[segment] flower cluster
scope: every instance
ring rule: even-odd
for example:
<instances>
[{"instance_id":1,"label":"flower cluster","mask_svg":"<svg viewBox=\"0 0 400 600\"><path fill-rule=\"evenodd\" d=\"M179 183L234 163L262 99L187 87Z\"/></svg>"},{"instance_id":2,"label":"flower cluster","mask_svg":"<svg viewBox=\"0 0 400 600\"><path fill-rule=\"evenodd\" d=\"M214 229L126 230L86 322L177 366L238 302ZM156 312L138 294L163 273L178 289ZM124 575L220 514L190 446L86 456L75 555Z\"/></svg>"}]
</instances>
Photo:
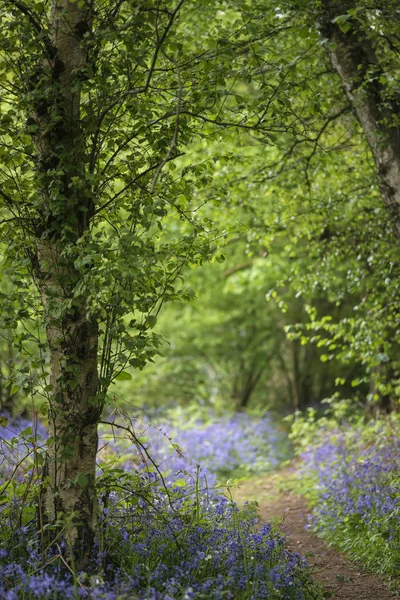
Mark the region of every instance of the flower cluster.
<instances>
[{"instance_id":1,"label":"flower cluster","mask_svg":"<svg viewBox=\"0 0 400 600\"><path fill-rule=\"evenodd\" d=\"M45 446L45 440L47 436L46 429L36 418L33 422L27 419L10 420L8 415L0 416L0 484L11 476L20 480L26 472L26 463L31 464L35 453Z\"/></svg>"},{"instance_id":2,"label":"flower cluster","mask_svg":"<svg viewBox=\"0 0 400 600\"><path fill-rule=\"evenodd\" d=\"M114 424L112 438L103 430L100 442L98 491L102 517L98 527L101 533L88 573L70 573L57 553L63 551L59 544L44 556L35 532L35 520L24 500L27 471L19 484L23 492L14 486L15 495L0 514L4 526L0 531L0 598L7 600L37 600L89 598L93 600L234 600L257 600L263 598L294 600L310 600L317 597L304 560L295 553L289 553L284 547L284 538L268 525L257 527L256 507L250 504L240 510L232 501L213 489L217 478L238 470L255 472L275 466L283 456L282 437L268 417L258 420L239 415L206 424L200 423L185 429L176 425L156 427L130 420L121 430ZM24 424L27 449L34 447L37 439ZM11 426L10 439L18 445L18 427ZM23 525L16 528L16 512Z\"/></svg>"},{"instance_id":3,"label":"flower cluster","mask_svg":"<svg viewBox=\"0 0 400 600\"><path fill-rule=\"evenodd\" d=\"M312 521L314 530L338 545L345 551L349 551L366 565L384 572L395 573L400 562L400 439L392 431L377 430L375 423L361 428L343 428L326 432L325 436L320 435L320 443L311 446L303 454L304 466L301 474L303 478L311 475L315 506Z\"/></svg>"},{"instance_id":4,"label":"flower cluster","mask_svg":"<svg viewBox=\"0 0 400 600\"><path fill-rule=\"evenodd\" d=\"M199 421L188 426L174 423L168 420L155 427L140 420L133 422L133 428L138 439L142 441L155 464L160 468L166 481L171 485L184 477L188 483L196 478L199 464L201 468L201 487L213 488L218 480L225 480L229 477L262 473L275 468L287 457L288 447L284 433L268 414L260 419L252 418L245 414L237 414L203 422ZM138 461L138 446L132 443L132 435L110 436L109 431L102 430L100 445L103 449L100 453L101 457L120 456L124 467L134 468ZM148 462L139 447L139 453L142 468Z\"/></svg>"},{"instance_id":5,"label":"flower cluster","mask_svg":"<svg viewBox=\"0 0 400 600\"><path fill-rule=\"evenodd\" d=\"M285 457L284 437L282 432L267 414L261 419L250 418L247 414L240 413L233 416L217 419L207 423L198 422L195 427L184 428L175 426L170 429L169 434L175 443L181 448L184 455L188 454L192 463L205 465L212 471L219 475L229 475L236 471L251 474L262 472L275 468ZM168 455L164 437L152 436L151 445L160 457L164 455L167 462Z\"/></svg>"},{"instance_id":6,"label":"flower cluster","mask_svg":"<svg viewBox=\"0 0 400 600\"><path fill-rule=\"evenodd\" d=\"M0 554L0 597L6 600L29 599L63 599L90 598L94 600L191 600L205 598L212 600L233 599L254 600L263 598L295 600L310 600L315 597L304 560L297 553L289 553L284 547L284 538L267 524L257 530L254 506L248 505L242 510L223 496L169 497L169 502L163 502L160 491L153 494L150 504L143 498L132 497L131 503L114 493L110 494L103 506L103 527L104 535L93 559L91 576L80 573L75 582L62 565L57 563L56 556L47 555L47 567L43 569L39 545L34 542L33 532L27 528L18 532L14 540L13 548Z\"/></svg>"}]
</instances>

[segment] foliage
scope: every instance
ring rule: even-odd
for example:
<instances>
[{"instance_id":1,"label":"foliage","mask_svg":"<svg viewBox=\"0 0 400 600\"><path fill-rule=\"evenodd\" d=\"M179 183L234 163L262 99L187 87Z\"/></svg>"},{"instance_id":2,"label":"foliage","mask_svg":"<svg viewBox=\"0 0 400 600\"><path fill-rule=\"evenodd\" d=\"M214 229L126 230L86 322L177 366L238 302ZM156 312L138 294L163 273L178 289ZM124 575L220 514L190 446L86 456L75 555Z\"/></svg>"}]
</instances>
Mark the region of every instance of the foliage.
<instances>
[{"instance_id":1,"label":"foliage","mask_svg":"<svg viewBox=\"0 0 400 600\"><path fill-rule=\"evenodd\" d=\"M278 330L279 311L268 310L263 289L257 289L254 277L252 287L244 277L240 281L239 276L229 275L230 266L242 258L244 249L225 248L226 261L222 264L205 265L200 271L186 272L186 285L197 290L197 302L185 305L170 305L160 320L159 329L170 342L163 350L166 359L158 359L154 366L146 369L142 376L136 376L130 388L116 390L122 401L131 392L135 398L146 398L147 403L159 404L159 398L163 397L163 405L179 401L183 404L195 400L219 410L232 406L238 410L244 409L253 395L259 398L265 392L260 390L265 381L267 371L276 357L277 350L284 337L283 332ZM180 325L178 330L174 326L178 318Z\"/></svg>"},{"instance_id":2,"label":"foliage","mask_svg":"<svg viewBox=\"0 0 400 600\"><path fill-rule=\"evenodd\" d=\"M382 204L376 173L366 140L327 58L324 39L318 29L318 5L300 6L295 2L284 2L280 12L267 1L247 5L237 2L238 20L243 19L240 37L230 50L234 59L226 78L225 98L219 113L219 132L217 140L213 118L206 129L208 136L191 146L191 157L213 158L212 186L199 190L198 199L206 201L214 191L225 199L221 207L205 205L205 215L230 231L225 250L226 264L188 277L202 305L172 308L167 317L173 324L177 318L184 320L184 330L161 323L171 342L171 349L165 351L169 361L157 361L157 367L148 371L153 386L139 377L139 394L159 396L162 389L175 398L180 394L177 381L184 381L183 403L195 398L241 404L234 396L234 379L238 377L239 398L247 380L258 379L250 402L263 406L273 403L298 408L317 403L338 389L344 398L355 393L370 409L395 410L398 401L399 349L397 340L399 299L397 243L392 231L391 215ZM384 90L390 95L399 72L388 67L398 62L386 34L378 35L370 9L357 1L357 18L379 49ZM398 28L397 12L390 21L392 6L379 8L384 31ZM337 18L342 28L347 28L355 12L349 9L349 17ZM236 128L223 128L239 116L243 117ZM219 42L228 53L228 46L222 30ZM286 328L291 344L282 340L282 328ZM266 294L272 301L266 307L263 301Z\"/></svg>"},{"instance_id":3,"label":"foliage","mask_svg":"<svg viewBox=\"0 0 400 600\"><path fill-rule=\"evenodd\" d=\"M83 0L40 2L28 0L15 3L7 0L0 6L0 73L1 89L0 175L1 233L7 239L6 260L27 290L35 285L34 307L40 305L39 317L44 336L36 337L28 325L28 342L37 343L48 413L49 437L46 460L47 485L42 504L45 522L56 523L59 515L75 513L76 526L69 532L77 545L75 555L80 564L86 563L94 538L96 506L95 467L97 428L107 397L108 389L113 380L130 378L126 366L141 370L160 350L160 336L153 331L160 309L168 301L191 297L177 288L184 265L207 262L217 232L199 221L196 190L210 182L210 165L193 163L175 173L175 161L198 135L198 119L214 99L219 74L201 68L202 45L192 27L179 24L183 0L139 3ZM207 9L196 22L208 40ZM185 16L196 20L197 7L192 3ZM20 313L12 329L22 327ZM24 320L33 314L28 310Z\"/></svg>"},{"instance_id":4,"label":"foliage","mask_svg":"<svg viewBox=\"0 0 400 600\"><path fill-rule=\"evenodd\" d=\"M4 2L0 12L2 34L0 72L2 84L2 127L0 143L0 196L3 214L1 224L3 239L7 238L6 267L13 275L16 292L29 289L33 296L32 303L26 298L21 311L14 301L14 328L24 326L24 346L40 345L35 357L44 378L45 397L50 398L53 392L46 349L47 340L38 337L27 320L53 322L85 304L85 319L99 322L99 387L97 401L101 405L109 384L128 366L140 369L159 352L160 338L152 332L162 305L173 299L191 298L176 287L184 264L207 262L216 234L211 224L206 227L198 213L197 190L210 182L211 161L193 162L177 170L176 159L185 153L198 132L195 116L202 113L210 97L196 94L195 88L212 89L219 76L201 68L199 38L189 23L193 19L206 35L207 5L199 15L194 6L188 7L183 24L180 18L181 3L166 2L164 9L154 13L151 5L101 2L88 21L87 31L76 42L86 59L74 70L68 83L79 106L78 125L70 121L61 96L65 91L52 56L54 10L49 12L49 2L19 2ZM56 246L64 275L61 296L56 299L54 281L45 312L38 308L39 294L30 288L33 279L43 300L43 282L48 280L39 261L42 244ZM69 11L84 11L81 1Z\"/></svg>"},{"instance_id":5,"label":"foliage","mask_svg":"<svg viewBox=\"0 0 400 600\"><path fill-rule=\"evenodd\" d=\"M156 405L180 403L186 405L194 401L221 410L232 407L238 410L248 407L262 411L272 408L281 412L317 404L325 397L334 393L339 385L342 395L356 392L352 382L361 379L365 373L355 350L347 362L333 358L327 361L325 344L321 343L322 325L318 334L314 332L318 319L338 323L353 314L351 297L347 294L338 306L329 291L308 289L299 279L299 273L312 269L313 263L309 256L287 257L288 233L272 238L264 234L265 249L257 247L258 239L251 241L252 231L248 228L224 248L225 263L205 265L202 269L185 273L185 285L196 291L197 301L184 305L171 304L160 318L157 329L170 343L163 348L164 358L159 358L141 374L136 374L131 384L115 386L115 396L122 407L127 397L132 395L139 406L143 402ZM365 397L369 391L368 383L359 381L358 392ZM245 235L249 238L247 246L241 240ZM312 320L317 309L320 316ZM290 334L287 338L285 328Z\"/></svg>"},{"instance_id":6,"label":"foliage","mask_svg":"<svg viewBox=\"0 0 400 600\"><path fill-rule=\"evenodd\" d=\"M160 352L160 337L151 334L161 304L181 296L176 278L188 263L202 263L218 252L219 236L237 235L247 244L236 255L238 265L256 257L257 266L225 283L236 291L232 295L201 294L208 310L232 315L220 326L210 322L207 358L201 365L203 349L197 326L182 340L180 331L174 331L178 348L170 363L172 373L160 378L157 393L172 378L196 379L200 397L209 397L216 379L221 378L219 393L227 403L232 392L226 382L240 366L239 355L250 338L249 352L261 348L254 365L244 356L243 378L265 392L260 371L273 367L278 388L294 388L284 380L295 378L288 351L276 352L282 337L274 309L269 316L262 308L264 294L275 291L280 305L292 304L286 290L301 299L294 319L281 318L294 339L320 347L321 352L299 348L304 357L302 369L322 356L327 365L319 367L321 381L326 381L325 370L332 370L331 385L359 387L360 395L372 402L387 398L396 403L399 352L395 335L398 319L397 258L388 215L381 203L374 171L360 128L352 117L338 80L330 69L318 27L318 5L313 3L301 10L296 2L284 2L280 13L271 2L203 3L201 10L192 5L184 8L169 32L162 52L153 39L155 24L150 4L134 8L123 2L112 21L107 1L96 14L93 37L88 41L89 64L77 82L82 98L82 125L92 163L84 179L98 203L93 227L71 252L75 265L84 275L79 294L89 293L90 312L100 319L103 353L111 351L112 365L104 353L101 377L103 389L128 365L140 368ZM15 86L21 77L29 78L43 44L30 32L24 33L33 54L22 72L9 73L11 61L4 64L5 131L2 150L8 170L2 170L4 210L10 210L7 195L10 190L21 200L32 197L36 176L30 135L35 124L26 125L24 114L36 96L22 95L15 109ZM370 9L358 1L357 8L337 18L340 26L348 31L353 18L378 41L382 71L380 79L390 101L398 73L386 32L398 22L389 18L393 6L380 7L382 36L369 26L375 21ZM9 253L24 251L17 278L24 280L30 276L25 248L30 245L30 229L23 229L24 243L20 244L14 216L4 222L5 234L14 233ZM17 8L4 9L4 31L15 41L27 22L14 19L10 32L8 25ZM40 218L40 201L29 200L24 218ZM319 390L316 383L306 391L316 401L333 390ZM186 311L189 327L197 311L178 306L169 316ZM219 376L209 377L216 357L229 357L216 366ZM34 10L45 21L46 5L35 3ZM185 371L179 358L186 353L191 356ZM271 260L281 265L281 273L271 273ZM216 284L206 273L207 285L194 281L197 288ZM243 338L228 333L241 327L246 331ZM219 221L225 231L217 233L212 224ZM10 157L9 149L11 136L17 144ZM11 43L4 42L4 54L10 53ZM155 55L158 67L148 70ZM246 383L238 381L239 397ZM130 31L125 30L125 19L130 19ZM158 24L166 25L167 11ZM179 119L179 137L173 137ZM119 97L115 85L123 87ZM257 285L263 276L266 286ZM287 369L279 366L283 357Z\"/></svg>"},{"instance_id":7,"label":"foliage","mask_svg":"<svg viewBox=\"0 0 400 600\"><path fill-rule=\"evenodd\" d=\"M15 528L7 543L22 551L24 528L33 532L32 504L46 505L50 523L38 523L42 536L59 523L67 545L72 528L67 506L81 507L78 521L96 513L95 464L98 422L112 382L117 396L139 390L138 404L147 396L152 404L202 402L216 407L303 408L338 390L352 401L336 402L336 412L348 413L358 401L371 413L396 411L400 394L399 301L399 167L398 41L400 33L397 4L392 0L373 8L364 0L337 3L255 0L188 2L61 1L5 0L0 9L0 186L2 251L1 288L0 402L12 411L23 395L25 408L40 397L48 401L50 437L46 445L29 425L3 442L5 454L18 462L3 490L7 499L1 515ZM315 420L311 423L297 419L292 435L316 448L306 459L314 482L319 477L324 490L318 524L325 533L331 528L339 543L387 573L393 571L398 550L393 525L398 517L398 477L389 445L390 433L385 428L381 445L372 447L367 429L355 420L348 428L330 419ZM111 467L103 465L100 481L105 519L102 543L118 567L137 577L143 595L153 593L140 565L139 543L150 503L158 505L164 522L145 526L151 568L174 524L174 515L154 488L171 434L153 438L151 426L140 441L129 422L121 427L136 439L135 453L108 442L102 453L114 452ZM218 475L262 469L275 463L280 453L268 446L277 439L266 418L250 425L243 415L176 431L175 459L165 476L181 510L174 535L197 544L219 544L206 527L206 538L186 535L188 478L194 482L196 520L202 510L212 524L218 520L212 510L223 511L232 533L237 513L232 506L199 502L199 473L192 474L196 461L212 460ZM329 61L338 49L331 32L360 62L345 95ZM178 581L181 595L189 597L190 580L175 572L173 563L165 565L171 589L153 592L174 595L170 577ZM128 541L113 535L109 526L133 516ZM239 589L243 572L230 576L225 554L219 566L226 580ZM156 453L143 480L137 456L148 461L147 442ZM378 116L369 128L361 109L372 106ZM33 460L26 474L18 461L25 448ZM72 563L71 595L83 588ZM126 543L133 563L126 566L117 546ZM214 262L212 268L187 276L190 268ZM203 307L181 305L195 295L193 285ZM42 447L47 453L47 475L41 479ZM192 459L182 457L181 446L194 446ZM390 549L385 563L379 563L385 538ZM163 334L172 343L162 361ZM200 562L191 569L213 577ZM374 489L383 490L372 504L367 501ZM61 482L58 477L71 469L74 475ZM142 376L131 375L156 361ZM185 565L190 553L186 547L180 556ZM222 427L230 442L221 447ZM49 560L62 561L64 548ZM161 321L164 304L174 302ZM88 518L81 529L94 532ZM216 595L226 592L212 583ZM246 552L237 559L246 566ZM258 462L256 447L265 455ZM8 475L9 462L0 467ZM333 441L324 445L322 434Z\"/></svg>"},{"instance_id":8,"label":"foliage","mask_svg":"<svg viewBox=\"0 0 400 600\"><path fill-rule=\"evenodd\" d=\"M275 260L290 259L267 292L274 291L282 308L287 309L286 294L288 287L303 301L297 328L288 323L291 338L305 345L309 343L322 349L321 356L346 398L352 385L369 404L390 409L396 408L398 401L399 350L397 341L399 300L397 242L392 230L393 213L382 205L379 186L380 171L375 168L363 131L350 112L350 105L328 60L329 44L319 29L325 4L309 2L306 7L291 1L282 3L280 10L274 12L269 2L257 3L248 8L243 37L252 36L258 40L246 52L249 60L257 60L258 68L249 66L245 74L252 73L251 86L242 85L241 94L265 123L272 126L268 131L244 131L224 140L231 159L228 168L219 168L215 179L221 187L229 187L229 207L236 214L239 209L248 228L246 239L250 251L255 255L271 253ZM395 128L398 121L398 107L392 86L399 76L397 46L391 44L387 32L397 35L399 24L397 12L392 3L377 8L379 27L373 9L361 2L343 2L343 14L334 18L344 34L359 26L376 52L376 64L366 73L363 88L373 98L375 81L383 98L382 104L394 108L388 119ZM336 367L334 363L343 363L345 376L334 373ZM256 16L263 10L263 17L257 21ZM267 38L268 28L275 33ZM334 2L329 8L339 9Z\"/></svg>"},{"instance_id":9,"label":"foliage","mask_svg":"<svg viewBox=\"0 0 400 600\"><path fill-rule=\"evenodd\" d=\"M286 553L283 546L283 539L266 525L256 533L251 509L241 511L222 497L211 500L203 499L197 504L185 502L171 510L159 508L155 514L141 500L136 507L121 508L117 502L112 502L105 518L108 533L102 544L96 563L96 574L90 578L80 573L74 587L72 578L65 574L60 566L49 566L46 570L42 569L40 553L32 546L28 557L21 554L8 555L7 551L2 550L2 593L11 599L23 594L25 598L55 598L55 593L64 599L80 597L116 599L121 598L139 598L155 600L178 598L262 598L266 597L296 599L316 598L306 589L309 584L303 561L298 555ZM26 542L29 530L19 532L22 541Z\"/></svg>"},{"instance_id":10,"label":"foliage","mask_svg":"<svg viewBox=\"0 0 400 600\"><path fill-rule=\"evenodd\" d=\"M201 467L201 485L213 487L216 483L223 483L226 477L236 477L265 472L275 468L288 457L289 451L285 434L280 425L267 413L261 418L251 417L244 413L218 416L211 412L203 411L203 419L199 418L197 409L178 409L157 413L148 421L149 417L132 421L137 435L145 441L153 461L162 468L166 482L172 486L177 479L187 476L192 480L196 477L199 466ZM136 451L129 440L121 439L121 431L115 439L102 428L101 445L105 446L100 455L107 456L109 451L120 453L125 464L129 456L134 460ZM114 417L117 423L122 417ZM151 425L156 420L157 426ZM176 452L170 452L175 448Z\"/></svg>"},{"instance_id":11,"label":"foliage","mask_svg":"<svg viewBox=\"0 0 400 600\"><path fill-rule=\"evenodd\" d=\"M311 581L303 558L284 549L284 538L267 524L257 529L256 506L251 504L239 510L233 501L229 486L227 497L210 485L205 488L195 465L201 454L205 472L219 471L223 462L226 469L235 468L238 464L232 454L232 442L221 435L222 431L242 442L238 450L245 450L240 460L251 468L254 461L264 465L264 448L257 446L258 438L246 441L243 434L249 436L254 428L254 420L243 417L205 426L190 427L180 433L192 440L197 436L198 445L185 461L180 460L184 443L178 436L173 438L174 448L166 449L172 442L164 430L138 422L116 421L114 428L116 441L112 445L104 436L100 443L98 492L101 503L101 516L97 543L89 575L66 569L62 560L63 542L43 554L43 549L35 536L32 509L37 501L39 488L32 479L32 461L15 474L1 513L0 557L1 593L8 598L77 598L83 597L103 599L139 598L154 600L209 598L254 599L267 597L306 600L319 596ZM25 437L28 447L32 449L32 427L21 432L16 424L5 423L4 459L13 454L12 445ZM269 418L255 426L259 436L274 435ZM139 448L144 462L141 466L133 458L128 445ZM271 460L278 460L271 436L268 440ZM62 526L67 541L69 523L65 519ZM129 438L119 439L118 432L135 434ZM201 442L206 452L199 453ZM157 438L164 441L157 448Z\"/></svg>"},{"instance_id":12,"label":"foliage","mask_svg":"<svg viewBox=\"0 0 400 600\"><path fill-rule=\"evenodd\" d=\"M375 421L363 422L362 418L353 416L353 422L344 419L349 410L349 403L341 403L321 419L317 419L312 409L306 417L297 416L292 428L292 439L298 446L299 455L303 462L299 471L298 490L309 498L314 509L310 525L311 529L372 570L397 577L400 557L399 523L400 519L400 477L398 459L400 449L399 420L394 416Z\"/></svg>"}]
</instances>

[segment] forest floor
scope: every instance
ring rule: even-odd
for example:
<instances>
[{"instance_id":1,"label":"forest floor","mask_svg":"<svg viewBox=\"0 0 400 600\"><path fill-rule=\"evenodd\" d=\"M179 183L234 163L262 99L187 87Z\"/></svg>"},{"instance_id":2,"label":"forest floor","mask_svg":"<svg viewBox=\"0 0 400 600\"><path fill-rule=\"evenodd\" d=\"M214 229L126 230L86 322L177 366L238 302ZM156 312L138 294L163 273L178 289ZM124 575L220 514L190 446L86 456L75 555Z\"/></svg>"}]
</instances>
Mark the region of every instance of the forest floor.
<instances>
[{"instance_id":1,"label":"forest floor","mask_svg":"<svg viewBox=\"0 0 400 600\"><path fill-rule=\"evenodd\" d=\"M289 471L255 478L242 483L236 493L235 498L239 504L246 500L256 500L259 505L260 515L262 522L274 520L281 521L282 532L287 536L287 548L306 557L313 570L313 578L318 581L327 593L327 598L331 600L391 600L400 596L390 591L383 577L378 575L365 572L360 565L353 562L306 529L307 517L310 512L305 499L282 486L282 477L289 476Z\"/></svg>"}]
</instances>

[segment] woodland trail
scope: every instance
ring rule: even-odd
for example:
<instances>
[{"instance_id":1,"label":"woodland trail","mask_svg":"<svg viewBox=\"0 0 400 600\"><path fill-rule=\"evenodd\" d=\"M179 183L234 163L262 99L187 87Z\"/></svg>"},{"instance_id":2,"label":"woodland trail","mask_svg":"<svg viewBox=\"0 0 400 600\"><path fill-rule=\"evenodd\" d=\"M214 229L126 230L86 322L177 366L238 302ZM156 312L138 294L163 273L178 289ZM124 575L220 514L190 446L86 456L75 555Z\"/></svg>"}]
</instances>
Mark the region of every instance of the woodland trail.
<instances>
[{"instance_id":1,"label":"woodland trail","mask_svg":"<svg viewBox=\"0 0 400 600\"><path fill-rule=\"evenodd\" d=\"M365 572L359 565L352 562L343 555L332 548L305 528L309 511L305 499L288 490L283 490L277 475L272 474L260 478L256 478L242 483L236 494L237 503L241 503L245 500L257 500L262 522L270 521L276 519L282 520L281 530L287 537L287 548L306 556L309 563L313 569L313 578L320 583L327 594L327 598L331 600L390 600L400 598L400 591L397 593L389 591L387 583L381 576ZM281 479L285 472L278 474Z\"/></svg>"}]
</instances>

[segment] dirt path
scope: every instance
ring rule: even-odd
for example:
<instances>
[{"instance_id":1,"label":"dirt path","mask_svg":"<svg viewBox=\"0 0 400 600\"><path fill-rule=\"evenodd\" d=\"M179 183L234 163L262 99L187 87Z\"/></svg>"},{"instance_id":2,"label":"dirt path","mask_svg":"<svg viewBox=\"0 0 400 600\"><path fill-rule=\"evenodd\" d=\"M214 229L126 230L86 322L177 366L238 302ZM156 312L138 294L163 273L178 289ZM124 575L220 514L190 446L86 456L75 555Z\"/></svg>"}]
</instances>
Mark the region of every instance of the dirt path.
<instances>
[{"instance_id":1,"label":"dirt path","mask_svg":"<svg viewBox=\"0 0 400 600\"><path fill-rule=\"evenodd\" d=\"M236 499L239 503L245 500L258 500L262 522L275 518L282 519L282 529L287 538L287 545L288 549L307 556L307 560L313 567L315 580L321 583L331 600L391 600L395 598L400 598L400 594L391 593L384 581L380 576L364 572L359 565L353 563L344 556L331 548L323 541L305 529L307 521L308 508L304 499L287 490L282 490L276 476L271 475L258 479L254 479L243 484L237 492Z\"/></svg>"}]
</instances>

